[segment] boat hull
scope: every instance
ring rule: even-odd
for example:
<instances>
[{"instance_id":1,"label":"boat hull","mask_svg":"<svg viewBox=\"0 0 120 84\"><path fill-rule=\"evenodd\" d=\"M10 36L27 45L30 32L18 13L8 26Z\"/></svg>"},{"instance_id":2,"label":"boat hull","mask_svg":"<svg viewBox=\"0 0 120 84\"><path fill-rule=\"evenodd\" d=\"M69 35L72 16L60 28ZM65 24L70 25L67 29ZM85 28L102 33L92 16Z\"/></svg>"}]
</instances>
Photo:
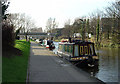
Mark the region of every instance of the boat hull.
<instances>
[{"instance_id":1,"label":"boat hull","mask_svg":"<svg viewBox=\"0 0 120 84\"><path fill-rule=\"evenodd\" d=\"M57 53L59 57L63 58L75 64L75 65L79 65L83 66L81 65L86 66L98 66L98 60L99 62L98 56L93 56L92 59L88 59L90 58L87 56L83 57L77 56L79 57L70 57L72 56L68 54L64 54L63 52L58 51Z\"/></svg>"}]
</instances>

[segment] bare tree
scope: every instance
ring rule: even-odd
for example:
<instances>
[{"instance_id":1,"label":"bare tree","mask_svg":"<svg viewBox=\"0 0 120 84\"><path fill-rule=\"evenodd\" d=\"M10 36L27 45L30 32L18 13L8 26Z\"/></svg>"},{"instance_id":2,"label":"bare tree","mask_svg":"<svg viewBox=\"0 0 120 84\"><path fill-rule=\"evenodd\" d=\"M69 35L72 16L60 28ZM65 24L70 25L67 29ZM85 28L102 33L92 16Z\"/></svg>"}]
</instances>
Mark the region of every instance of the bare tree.
<instances>
[{"instance_id":1,"label":"bare tree","mask_svg":"<svg viewBox=\"0 0 120 84\"><path fill-rule=\"evenodd\" d=\"M116 41L117 43L118 41L116 39L120 39L119 37L120 37L120 1L111 3L111 6L110 6L106 8L106 12L105 15L106 15L106 17L111 18L111 22L112 22L111 27L112 29L111 29L111 35L112 35L112 38L113 38L112 41ZM119 40L120 43L120 40ZM115 39L115 38L117 38ZM109 25L110 25L110 24Z\"/></svg>"},{"instance_id":2,"label":"bare tree","mask_svg":"<svg viewBox=\"0 0 120 84\"><path fill-rule=\"evenodd\" d=\"M62 32L64 35L65 36L69 37L72 36L72 31L71 20L69 18L64 24L64 30Z\"/></svg>"},{"instance_id":3,"label":"bare tree","mask_svg":"<svg viewBox=\"0 0 120 84\"><path fill-rule=\"evenodd\" d=\"M34 23L30 17L25 15L26 14L22 14L16 13L14 14L9 14L8 18L7 19L8 22L14 26L15 30L14 31L16 34L16 39L18 34L18 33L22 32L20 33L26 33L30 32L30 29L35 27ZM26 35L26 41L27 39L27 33Z\"/></svg>"},{"instance_id":4,"label":"bare tree","mask_svg":"<svg viewBox=\"0 0 120 84\"><path fill-rule=\"evenodd\" d=\"M31 27L32 28L35 27L34 23L30 17L25 15L26 14L22 14L17 13L13 14L9 14L8 19L7 19L10 23L14 25L15 29L15 31L19 29L20 29L22 30L20 31L24 33L29 31Z\"/></svg>"},{"instance_id":5,"label":"bare tree","mask_svg":"<svg viewBox=\"0 0 120 84\"><path fill-rule=\"evenodd\" d=\"M120 18L120 1L118 2L111 3L111 6L107 7L106 7L105 11L106 9L106 16L111 17L114 15L116 16L114 17Z\"/></svg>"},{"instance_id":6,"label":"bare tree","mask_svg":"<svg viewBox=\"0 0 120 84\"><path fill-rule=\"evenodd\" d=\"M47 32L52 33L52 30L56 28L58 25L55 18L51 19L53 18L50 18L47 20L46 27Z\"/></svg>"},{"instance_id":7,"label":"bare tree","mask_svg":"<svg viewBox=\"0 0 120 84\"><path fill-rule=\"evenodd\" d=\"M30 18L32 17L26 16L25 19L25 32L30 32L31 27L32 28L35 28L35 25L32 19Z\"/></svg>"},{"instance_id":8,"label":"bare tree","mask_svg":"<svg viewBox=\"0 0 120 84\"><path fill-rule=\"evenodd\" d=\"M19 29L20 29L24 28L25 24L25 14L22 14L16 13L14 14L9 14L9 15L7 19L12 25L13 23L14 28L15 26L15 31Z\"/></svg>"}]
</instances>

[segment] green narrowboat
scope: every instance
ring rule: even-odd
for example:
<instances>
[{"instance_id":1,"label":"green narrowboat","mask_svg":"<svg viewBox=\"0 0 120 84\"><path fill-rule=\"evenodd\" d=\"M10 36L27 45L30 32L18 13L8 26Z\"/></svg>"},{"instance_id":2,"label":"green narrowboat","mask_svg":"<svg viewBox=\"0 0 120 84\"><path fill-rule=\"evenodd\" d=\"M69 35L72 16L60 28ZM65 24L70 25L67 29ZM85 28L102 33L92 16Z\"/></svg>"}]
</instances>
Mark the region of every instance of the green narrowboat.
<instances>
[{"instance_id":1,"label":"green narrowboat","mask_svg":"<svg viewBox=\"0 0 120 84\"><path fill-rule=\"evenodd\" d=\"M97 61L98 61L98 57L95 52L94 43L90 42L84 42L81 41L77 42L68 43L70 42L63 42L59 43L58 50L57 52L58 56L63 57L68 60L73 62L77 62L82 63L83 62L89 64L96 65Z\"/></svg>"}]
</instances>

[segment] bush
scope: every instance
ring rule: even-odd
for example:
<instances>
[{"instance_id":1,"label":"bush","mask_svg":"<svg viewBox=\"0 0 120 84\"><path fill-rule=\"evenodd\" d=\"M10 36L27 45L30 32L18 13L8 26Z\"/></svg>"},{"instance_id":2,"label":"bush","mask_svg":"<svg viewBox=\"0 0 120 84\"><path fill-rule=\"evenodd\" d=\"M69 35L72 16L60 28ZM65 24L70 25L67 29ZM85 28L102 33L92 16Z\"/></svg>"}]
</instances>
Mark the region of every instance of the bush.
<instances>
[{"instance_id":1,"label":"bush","mask_svg":"<svg viewBox=\"0 0 120 84\"><path fill-rule=\"evenodd\" d=\"M2 46L4 47L8 46L6 47L10 46L14 46L15 37L14 30L14 26L6 22L3 22L2 25Z\"/></svg>"}]
</instances>

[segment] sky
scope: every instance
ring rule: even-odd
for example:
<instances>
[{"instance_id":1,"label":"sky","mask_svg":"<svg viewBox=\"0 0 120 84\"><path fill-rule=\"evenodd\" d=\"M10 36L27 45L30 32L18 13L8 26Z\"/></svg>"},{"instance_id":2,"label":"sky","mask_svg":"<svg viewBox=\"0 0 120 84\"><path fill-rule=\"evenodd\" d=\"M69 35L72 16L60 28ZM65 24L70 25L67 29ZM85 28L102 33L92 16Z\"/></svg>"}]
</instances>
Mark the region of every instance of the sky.
<instances>
[{"instance_id":1,"label":"sky","mask_svg":"<svg viewBox=\"0 0 120 84\"><path fill-rule=\"evenodd\" d=\"M79 17L86 16L91 13L97 10L97 9L102 10L109 5L110 1L111 2L116 0L10 0L10 5L8 9L8 12L11 13L24 13L29 16L33 19L34 22L35 20L35 25L38 27L43 27L41 28L45 29L47 20L51 17L51 18L55 18L59 28L63 27L65 22L69 19L71 19L71 22L74 21L75 18Z\"/></svg>"}]
</instances>

